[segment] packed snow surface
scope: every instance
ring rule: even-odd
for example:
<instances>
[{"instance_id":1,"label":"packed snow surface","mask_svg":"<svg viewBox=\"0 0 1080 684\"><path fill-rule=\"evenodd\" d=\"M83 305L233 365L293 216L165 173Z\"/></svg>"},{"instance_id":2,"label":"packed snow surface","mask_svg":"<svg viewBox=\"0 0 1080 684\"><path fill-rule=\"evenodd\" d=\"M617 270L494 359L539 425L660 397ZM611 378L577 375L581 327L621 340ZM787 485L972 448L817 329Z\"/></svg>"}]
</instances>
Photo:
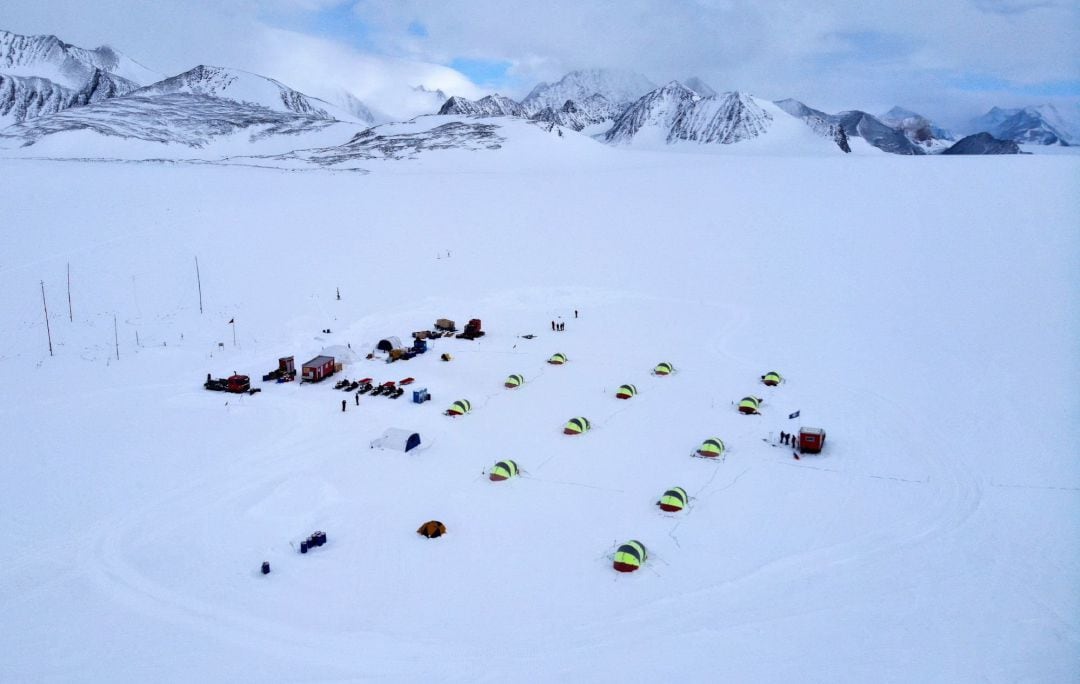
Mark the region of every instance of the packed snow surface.
<instances>
[{"instance_id":1,"label":"packed snow surface","mask_svg":"<svg viewBox=\"0 0 1080 684\"><path fill-rule=\"evenodd\" d=\"M1076 156L929 157L747 154L663 153L607 146L519 121L490 130L498 149L459 147L366 161L367 175L211 166L0 159L6 231L0 232L0 357L7 376L0 411L5 429L0 527L7 551L0 567L0 681L540 681L837 682L1077 681L1080 675L1078 406ZM392 364L366 355L380 339L426 329L442 318L481 319L487 335L476 341L437 339L428 354ZM343 372L321 384L259 382L283 355L302 363L323 352L345 360ZM339 377L394 381L411 376L435 398L425 404L334 391ZM826 450L797 460L776 438L803 425L827 429ZM643 569L627 575L612 570L614 548L632 538L650 552ZM368 448L389 427L420 432L423 446L409 453ZM382 129L352 142L426 135L453 122L438 118ZM261 392L253 396L205 391L203 380L247 373ZM675 485L693 497L683 513L663 514L654 503ZM483 473L505 458L518 462L522 476L494 484ZM722 461L690 457L709 436L729 446ZM751 393L765 399L760 416L741 416L733 404ZM415 531L432 518L446 523L447 535L428 541ZM575 415L589 418L593 430L570 438L561 429ZM328 543L301 556L297 544L318 529ZM471 401L472 412L453 419L442 412L458 398ZM462 135L479 136L493 120L470 120ZM613 394L622 383L636 384L638 396L620 401ZM773 369L787 380L769 389L758 378ZM678 370L665 378L649 374L663 360ZM502 387L514 372L526 378L517 390ZM570 359L560 367L544 362L557 351Z\"/></svg>"}]
</instances>

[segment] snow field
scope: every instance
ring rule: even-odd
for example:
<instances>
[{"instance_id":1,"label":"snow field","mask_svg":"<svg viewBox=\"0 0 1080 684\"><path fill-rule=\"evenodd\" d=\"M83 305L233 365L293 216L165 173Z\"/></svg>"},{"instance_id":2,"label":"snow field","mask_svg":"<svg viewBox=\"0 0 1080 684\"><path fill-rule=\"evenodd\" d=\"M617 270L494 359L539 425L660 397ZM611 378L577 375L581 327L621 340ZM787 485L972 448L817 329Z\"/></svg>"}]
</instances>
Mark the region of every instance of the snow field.
<instances>
[{"instance_id":1,"label":"snow field","mask_svg":"<svg viewBox=\"0 0 1080 684\"><path fill-rule=\"evenodd\" d=\"M257 169L3 161L9 229L0 234L0 354L11 374L0 412L9 429L0 530L13 543L0 573L4 679L357 679L481 681L682 677L691 681L857 681L1068 680L1076 673L1077 471L1069 444L1080 443L1075 392L1047 375L1075 376L1076 290L1075 160L1065 157L993 159L786 159L583 149L561 167L523 142L482 172L479 154L439 153L362 176L287 173ZM301 363L326 348L350 344L360 358L344 375L394 381L412 375L436 397L425 405L333 392L332 383L263 385L256 380L289 353ZM361 359L383 335L407 336L443 317L483 319L488 335L475 342L437 339L428 355L389 365ZM761 439L803 423L828 429L826 453L797 460ZM367 447L387 426L419 430L426 448L406 455ZM235 371L250 375L264 391L252 398L205 392L201 380ZM630 577L612 572L608 555L630 537L645 543L651 559ZM661 514L653 502L672 485L695 497L682 514ZM722 463L688 457L710 435L722 438L731 450ZM491 484L482 471L506 457L519 462L525 476ZM47 357L38 281L46 280L56 357ZM739 416L731 403L750 393L766 398L762 416ZM289 546L319 528L330 543L302 557ZM447 537L425 541L413 530L432 517L448 524ZM594 422L589 434L564 437L561 426L579 414ZM75 323L68 322L62 282L72 263ZM441 411L461 397L474 403L471 415L448 419ZM198 315L193 256L199 255L206 313ZM773 390L758 381L770 369L789 379ZM118 313L121 360L113 359L112 312ZM648 375L664 359L680 371L665 379ZM627 381L640 395L619 401L613 391ZM527 377L519 390L501 387L511 372ZM562 368L544 363L557 350L570 357Z\"/></svg>"}]
</instances>

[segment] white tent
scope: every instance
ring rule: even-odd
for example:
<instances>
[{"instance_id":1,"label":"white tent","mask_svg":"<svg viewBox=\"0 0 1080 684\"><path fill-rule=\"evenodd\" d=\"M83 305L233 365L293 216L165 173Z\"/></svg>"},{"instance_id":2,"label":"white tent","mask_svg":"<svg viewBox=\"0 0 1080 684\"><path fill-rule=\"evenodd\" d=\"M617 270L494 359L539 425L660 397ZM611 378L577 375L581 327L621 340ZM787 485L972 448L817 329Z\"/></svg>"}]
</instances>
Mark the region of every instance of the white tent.
<instances>
[{"instance_id":1,"label":"white tent","mask_svg":"<svg viewBox=\"0 0 1080 684\"><path fill-rule=\"evenodd\" d=\"M323 348L319 354L334 357L335 361L345 364L350 364L356 362L357 358L356 354L348 347L344 345L330 345Z\"/></svg>"},{"instance_id":2,"label":"white tent","mask_svg":"<svg viewBox=\"0 0 1080 684\"><path fill-rule=\"evenodd\" d=\"M420 433L396 428L388 428L380 437L370 443L371 448L391 449L406 452L411 450L419 446L421 442Z\"/></svg>"}]
</instances>

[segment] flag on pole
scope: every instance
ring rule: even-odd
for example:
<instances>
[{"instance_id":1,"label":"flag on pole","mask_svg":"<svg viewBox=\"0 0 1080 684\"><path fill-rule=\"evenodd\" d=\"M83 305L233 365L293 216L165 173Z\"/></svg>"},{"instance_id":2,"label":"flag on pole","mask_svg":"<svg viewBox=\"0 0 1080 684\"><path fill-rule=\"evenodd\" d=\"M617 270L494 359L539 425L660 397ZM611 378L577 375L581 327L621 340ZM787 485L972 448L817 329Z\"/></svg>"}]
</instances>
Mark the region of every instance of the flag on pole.
<instances>
[{"instance_id":1,"label":"flag on pole","mask_svg":"<svg viewBox=\"0 0 1080 684\"><path fill-rule=\"evenodd\" d=\"M232 318L234 319L229 319L231 320L227 323L230 324L234 324L234 320L236 319Z\"/></svg>"},{"instance_id":2,"label":"flag on pole","mask_svg":"<svg viewBox=\"0 0 1080 684\"><path fill-rule=\"evenodd\" d=\"M790 419L794 419L800 416L800 414L801 410L798 410L794 412L790 414L789 414L788 418Z\"/></svg>"}]
</instances>

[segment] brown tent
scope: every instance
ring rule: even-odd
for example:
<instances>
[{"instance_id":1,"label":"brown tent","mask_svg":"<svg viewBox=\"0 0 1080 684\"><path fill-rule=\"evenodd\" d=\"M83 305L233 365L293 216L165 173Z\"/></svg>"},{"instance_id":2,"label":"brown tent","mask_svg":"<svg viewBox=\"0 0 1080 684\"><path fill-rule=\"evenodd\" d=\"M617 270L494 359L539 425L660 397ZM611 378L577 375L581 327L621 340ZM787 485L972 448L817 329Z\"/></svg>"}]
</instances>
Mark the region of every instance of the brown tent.
<instances>
[{"instance_id":1,"label":"brown tent","mask_svg":"<svg viewBox=\"0 0 1080 684\"><path fill-rule=\"evenodd\" d=\"M436 538L441 536L446 533L446 526L439 521L432 520L425 523L417 530L417 533L428 538Z\"/></svg>"}]
</instances>

